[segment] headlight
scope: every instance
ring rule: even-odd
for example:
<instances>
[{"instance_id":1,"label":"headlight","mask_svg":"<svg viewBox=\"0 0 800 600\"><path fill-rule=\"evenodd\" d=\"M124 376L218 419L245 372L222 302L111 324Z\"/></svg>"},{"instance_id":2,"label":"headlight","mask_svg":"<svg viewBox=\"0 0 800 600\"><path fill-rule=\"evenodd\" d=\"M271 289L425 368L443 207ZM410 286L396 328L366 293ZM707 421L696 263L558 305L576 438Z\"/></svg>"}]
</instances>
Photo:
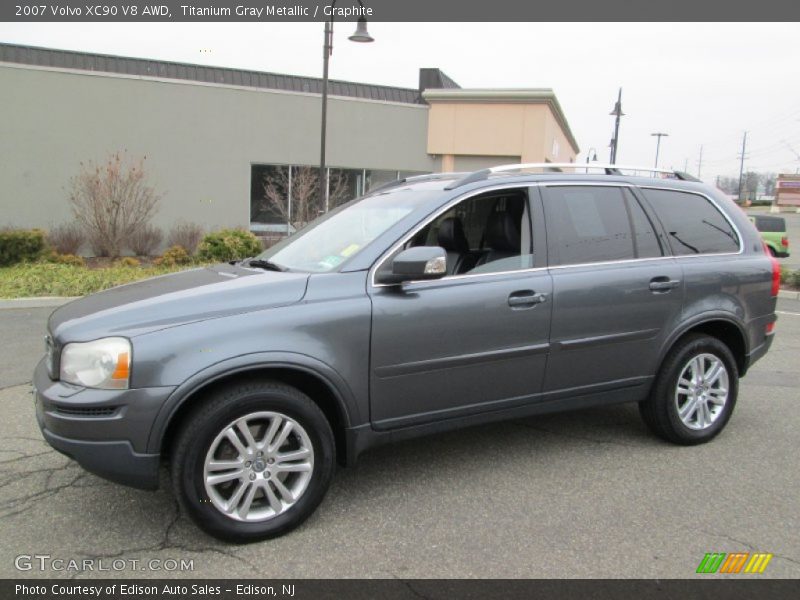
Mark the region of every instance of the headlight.
<instances>
[{"instance_id":1,"label":"headlight","mask_svg":"<svg viewBox=\"0 0 800 600\"><path fill-rule=\"evenodd\" d=\"M60 367L60 380L85 387L107 389L129 389L131 346L127 339L118 337L111 337L84 343L70 343L64 346L61 354Z\"/></svg>"}]
</instances>

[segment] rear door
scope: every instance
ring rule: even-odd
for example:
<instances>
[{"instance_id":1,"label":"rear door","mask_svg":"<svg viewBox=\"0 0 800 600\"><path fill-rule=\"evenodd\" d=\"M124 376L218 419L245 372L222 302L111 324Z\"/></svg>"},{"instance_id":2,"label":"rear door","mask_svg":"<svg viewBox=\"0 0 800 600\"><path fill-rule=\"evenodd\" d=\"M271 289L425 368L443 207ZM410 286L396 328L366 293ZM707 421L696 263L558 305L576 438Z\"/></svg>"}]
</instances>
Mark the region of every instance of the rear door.
<instances>
[{"instance_id":1,"label":"rear door","mask_svg":"<svg viewBox=\"0 0 800 600\"><path fill-rule=\"evenodd\" d=\"M553 280L553 316L551 332L551 351L543 391L556 393L566 391L571 395L620 388L643 386L654 373L661 343L680 316L684 291L681 268L669 254L652 215L648 213L629 186L604 184L580 185L563 183L542 185L547 228L550 269Z\"/></svg>"}]
</instances>

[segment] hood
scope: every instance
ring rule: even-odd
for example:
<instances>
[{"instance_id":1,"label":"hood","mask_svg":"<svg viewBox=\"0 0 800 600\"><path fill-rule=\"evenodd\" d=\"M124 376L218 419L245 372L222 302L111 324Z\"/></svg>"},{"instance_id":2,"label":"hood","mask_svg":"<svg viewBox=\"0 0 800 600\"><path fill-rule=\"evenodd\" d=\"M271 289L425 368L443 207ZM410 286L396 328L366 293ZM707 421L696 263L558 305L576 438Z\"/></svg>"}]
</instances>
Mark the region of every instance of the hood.
<instances>
[{"instance_id":1,"label":"hood","mask_svg":"<svg viewBox=\"0 0 800 600\"><path fill-rule=\"evenodd\" d=\"M218 265L213 267L201 268L160 276L113 288L73 301L57 309L50 317L49 328L55 339L61 341L87 341L101 337L118 335L128 337L198 321L292 304L300 301L304 296L309 275L305 273L276 272L226 265Z\"/></svg>"}]
</instances>

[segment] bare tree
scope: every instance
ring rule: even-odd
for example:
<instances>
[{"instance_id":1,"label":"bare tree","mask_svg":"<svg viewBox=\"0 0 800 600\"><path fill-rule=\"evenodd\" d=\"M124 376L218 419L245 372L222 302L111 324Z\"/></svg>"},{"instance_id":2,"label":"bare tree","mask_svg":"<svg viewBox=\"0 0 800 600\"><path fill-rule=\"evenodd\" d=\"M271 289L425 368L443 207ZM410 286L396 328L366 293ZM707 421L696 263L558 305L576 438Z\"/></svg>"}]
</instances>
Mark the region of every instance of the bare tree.
<instances>
[{"instance_id":1,"label":"bare tree","mask_svg":"<svg viewBox=\"0 0 800 600\"><path fill-rule=\"evenodd\" d=\"M143 166L145 158L129 161L124 153L114 153L104 164L82 163L79 174L71 180L69 201L75 218L85 229L95 254L115 257L119 256L130 238L146 227L156 211L160 196L155 193L154 188L146 184Z\"/></svg>"},{"instance_id":2,"label":"bare tree","mask_svg":"<svg viewBox=\"0 0 800 600\"><path fill-rule=\"evenodd\" d=\"M775 191L776 179L776 174L768 172L764 173L749 171L743 173L741 181L741 192L744 198L756 199L760 187L765 195L773 195ZM734 195L739 195L740 180L738 176L720 176L718 179L718 187L727 194Z\"/></svg>"},{"instance_id":3,"label":"bare tree","mask_svg":"<svg viewBox=\"0 0 800 600\"><path fill-rule=\"evenodd\" d=\"M352 199L350 192L348 177L341 170L331 170L329 178L329 208L331 209L336 207L343 203Z\"/></svg>"},{"instance_id":4,"label":"bare tree","mask_svg":"<svg viewBox=\"0 0 800 600\"><path fill-rule=\"evenodd\" d=\"M180 246L186 250L189 255L193 255L196 251L198 246L204 235L204 228L198 224L184 221L179 221L170 229L167 241L167 247Z\"/></svg>"},{"instance_id":5,"label":"bare tree","mask_svg":"<svg viewBox=\"0 0 800 600\"><path fill-rule=\"evenodd\" d=\"M264 191L262 201L265 208L280 216L283 221L290 222L297 230L324 212L325 208L319 197L319 181L318 168L305 166L291 168L291 211L289 207L290 186L289 167L282 167L265 176L262 183ZM348 198L347 178L342 172L332 170L329 179L329 195L328 200L329 208L333 208Z\"/></svg>"},{"instance_id":6,"label":"bare tree","mask_svg":"<svg viewBox=\"0 0 800 600\"><path fill-rule=\"evenodd\" d=\"M290 167L281 167L264 176L262 184L264 191L262 202L265 208L280 216L281 220L300 228L321 213L317 189L318 175L312 167L300 167L292 168L290 185ZM290 209L289 205L290 186L292 202Z\"/></svg>"},{"instance_id":7,"label":"bare tree","mask_svg":"<svg viewBox=\"0 0 800 600\"><path fill-rule=\"evenodd\" d=\"M777 179L776 173L768 172L766 173L762 173L762 181L764 195L771 196L775 195L775 190Z\"/></svg>"}]
</instances>

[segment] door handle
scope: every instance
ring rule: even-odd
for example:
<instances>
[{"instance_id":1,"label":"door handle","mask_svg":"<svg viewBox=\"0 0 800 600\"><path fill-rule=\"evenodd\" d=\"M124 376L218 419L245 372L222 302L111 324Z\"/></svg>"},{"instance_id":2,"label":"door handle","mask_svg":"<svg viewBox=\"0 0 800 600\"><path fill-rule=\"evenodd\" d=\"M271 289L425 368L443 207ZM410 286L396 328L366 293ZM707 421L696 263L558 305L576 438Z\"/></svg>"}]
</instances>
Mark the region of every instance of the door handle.
<instances>
[{"instance_id":1,"label":"door handle","mask_svg":"<svg viewBox=\"0 0 800 600\"><path fill-rule=\"evenodd\" d=\"M513 308L533 307L538 304L545 302L547 298L547 294L543 293L537 293L531 290L521 290L523 291L514 292L508 296L508 305Z\"/></svg>"},{"instance_id":2,"label":"door handle","mask_svg":"<svg viewBox=\"0 0 800 600\"><path fill-rule=\"evenodd\" d=\"M656 292L668 292L673 289L679 286L681 282L680 280L672 280L667 277L654 277L650 282L649 287L651 291Z\"/></svg>"}]
</instances>

